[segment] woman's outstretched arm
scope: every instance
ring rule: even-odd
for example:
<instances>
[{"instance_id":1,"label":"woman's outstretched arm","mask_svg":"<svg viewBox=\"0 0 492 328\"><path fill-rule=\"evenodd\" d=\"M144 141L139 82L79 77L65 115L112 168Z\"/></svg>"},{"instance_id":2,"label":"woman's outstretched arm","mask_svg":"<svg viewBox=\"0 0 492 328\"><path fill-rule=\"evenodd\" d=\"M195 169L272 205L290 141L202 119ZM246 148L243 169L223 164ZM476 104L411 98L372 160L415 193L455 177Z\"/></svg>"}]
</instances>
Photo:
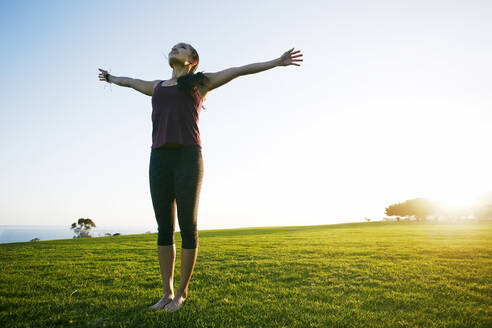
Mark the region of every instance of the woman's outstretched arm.
<instances>
[{"instance_id":1,"label":"woman's outstretched arm","mask_svg":"<svg viewBox=\"0 0 492 328\"><path fill-rule=\"evenodd\" d=\"M294 65L301 66L294 62L298 61L302 61L302 59L294 59L303 55L301 54L293 55L301 51L299 50L292 52L294 48L292 48L284 53L283 55L271 61L255 63L242 66L229 68L215 73L203 73L208 77L208 81L207 92L227 83L233 79L239 76L257 73L263 71L279 66L283 66Z\"/></svg>"},{"instance_id":2,"label":"woman's outstretched arm","mask_svg":"<svg viewBox=\"0 0 492 328\"><path fill-rule=\"evenodd\" d=\"M121 77L110 75L106 70L98 69L102 72L99 75L99 79L106 82L113 83L120 86L132 88L146 95L151 96L156 83L161 80L148 81L126 77Z\"/></svg>"}]
</instances>

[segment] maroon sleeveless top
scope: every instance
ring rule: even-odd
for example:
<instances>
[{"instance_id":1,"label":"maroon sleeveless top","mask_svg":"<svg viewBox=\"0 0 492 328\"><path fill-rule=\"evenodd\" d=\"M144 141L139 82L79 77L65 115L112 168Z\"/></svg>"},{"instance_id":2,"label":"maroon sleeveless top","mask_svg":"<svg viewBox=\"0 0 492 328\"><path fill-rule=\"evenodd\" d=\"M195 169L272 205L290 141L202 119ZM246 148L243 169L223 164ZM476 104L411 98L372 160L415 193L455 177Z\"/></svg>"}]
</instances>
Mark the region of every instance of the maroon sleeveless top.
<instances>
[{"instance_id":1,"label":"maroon sleeveless top","mask_svg":"<svg viewBox=\"0 0 492 328\"><path fill-rule=\"evenodd\" d=\"M201 140L198 126L200 109L202 104L202 100L197 92L192 96L179 89L177 84L170 86L161 86L163 80L155 85L152 96L152 121L153 125L152 136L152 149L160 147L166 144L199 145L201 149Z\"/></svg>"}]
</instances>

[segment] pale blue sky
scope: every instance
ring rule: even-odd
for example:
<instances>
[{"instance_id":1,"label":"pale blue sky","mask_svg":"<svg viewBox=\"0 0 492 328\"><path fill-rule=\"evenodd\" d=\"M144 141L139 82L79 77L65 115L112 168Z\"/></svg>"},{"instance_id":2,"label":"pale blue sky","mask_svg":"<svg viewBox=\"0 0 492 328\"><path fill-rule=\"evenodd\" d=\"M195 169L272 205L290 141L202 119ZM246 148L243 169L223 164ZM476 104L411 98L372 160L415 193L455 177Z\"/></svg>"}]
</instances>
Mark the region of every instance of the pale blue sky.
<instances>
[{"instance_id":1,"label":"pale blue sky","mask_svg":"<svg viewBox=\"0 0 492 328\"><path fill-rule=\"evenodd\" d=\"M256 226L320 224L382 218L387 205L415 197L429 197L458 202L469 201L481 193L492 190L492 156L490 150L492 118L492 3L488 1L185 1L0 1L0 72L0 224L70 224L80 217L89 217L100 225L156 225L150 196L148 173L151 139L151 98L134 90L98 81L98 68L110 69L112 74L150 80L170 78L172 72L164 56L176 42L190 42L201 55L198 71L213 72L230 67L271 60L293 47L304 55L301 66L279 67L252 75L242 76L209 93L199 118L205 168L197 222L199 229Z\"/></svg>"}]
</instances>

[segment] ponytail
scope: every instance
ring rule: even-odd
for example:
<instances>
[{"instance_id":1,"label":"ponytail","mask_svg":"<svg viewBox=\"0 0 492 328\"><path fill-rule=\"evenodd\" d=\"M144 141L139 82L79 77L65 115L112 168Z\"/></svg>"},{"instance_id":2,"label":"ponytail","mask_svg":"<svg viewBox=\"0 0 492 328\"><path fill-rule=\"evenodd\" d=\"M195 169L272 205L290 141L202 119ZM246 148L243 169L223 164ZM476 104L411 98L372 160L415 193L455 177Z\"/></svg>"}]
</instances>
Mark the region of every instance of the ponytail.
<instances>
[{"instance_id":1,"label":"ponytail","mask_svg":"<svg viewBox=\"0 0 492 328\"><path fill-rule=\"evenodd\" d=\"M208 82L208 78L201 72L196 73L192 73L188 74L182 76L177 79L178 89L179 89L189 94L193 97L195 97L195 95L198 91L198 87L206 85ZM204 109L206 107L202 106Z\"/></svg>"}]
</instances>

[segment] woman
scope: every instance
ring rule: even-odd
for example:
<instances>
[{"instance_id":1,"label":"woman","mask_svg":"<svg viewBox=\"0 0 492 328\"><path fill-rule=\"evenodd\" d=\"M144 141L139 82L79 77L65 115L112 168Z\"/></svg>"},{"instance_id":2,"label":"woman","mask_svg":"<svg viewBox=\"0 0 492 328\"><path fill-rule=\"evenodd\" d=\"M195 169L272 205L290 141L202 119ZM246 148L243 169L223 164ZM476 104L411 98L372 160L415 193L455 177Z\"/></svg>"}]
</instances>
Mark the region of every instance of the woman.
<instances>
[{"instance_id":1,"label":"woman","mask_svg":"<svg viewBox=\"0 0 492 328\"><path fill-rule=\"evenodd\" d=\"M158 255L164 290L164 295L158 302L148 308L175 311L181 308L188 294L188 287L196 261L198 244L197 221L197 212L203 174L203 163L198 125L200 109L203 101L209 91L221 86L239 76L261 72L278 66L301 65L294 63L303 59L294 59L303 55L292 49L274 60L230 68L214 73L195 73L199 62L198 52L190 45L185 43L178 43L172 48L168 58L169 64L173 70L171 79L150 81L110 75L107 71L100 69L99 79L121 86L130 87L142 93L152 97L152 117L153 125L149 172L149 182L154 211L158 227ZM173 291L173 279L175 255L174 232L174 209L176 205L182 241L180 285L175 295Z\"/></svg>"}]
</instances>

